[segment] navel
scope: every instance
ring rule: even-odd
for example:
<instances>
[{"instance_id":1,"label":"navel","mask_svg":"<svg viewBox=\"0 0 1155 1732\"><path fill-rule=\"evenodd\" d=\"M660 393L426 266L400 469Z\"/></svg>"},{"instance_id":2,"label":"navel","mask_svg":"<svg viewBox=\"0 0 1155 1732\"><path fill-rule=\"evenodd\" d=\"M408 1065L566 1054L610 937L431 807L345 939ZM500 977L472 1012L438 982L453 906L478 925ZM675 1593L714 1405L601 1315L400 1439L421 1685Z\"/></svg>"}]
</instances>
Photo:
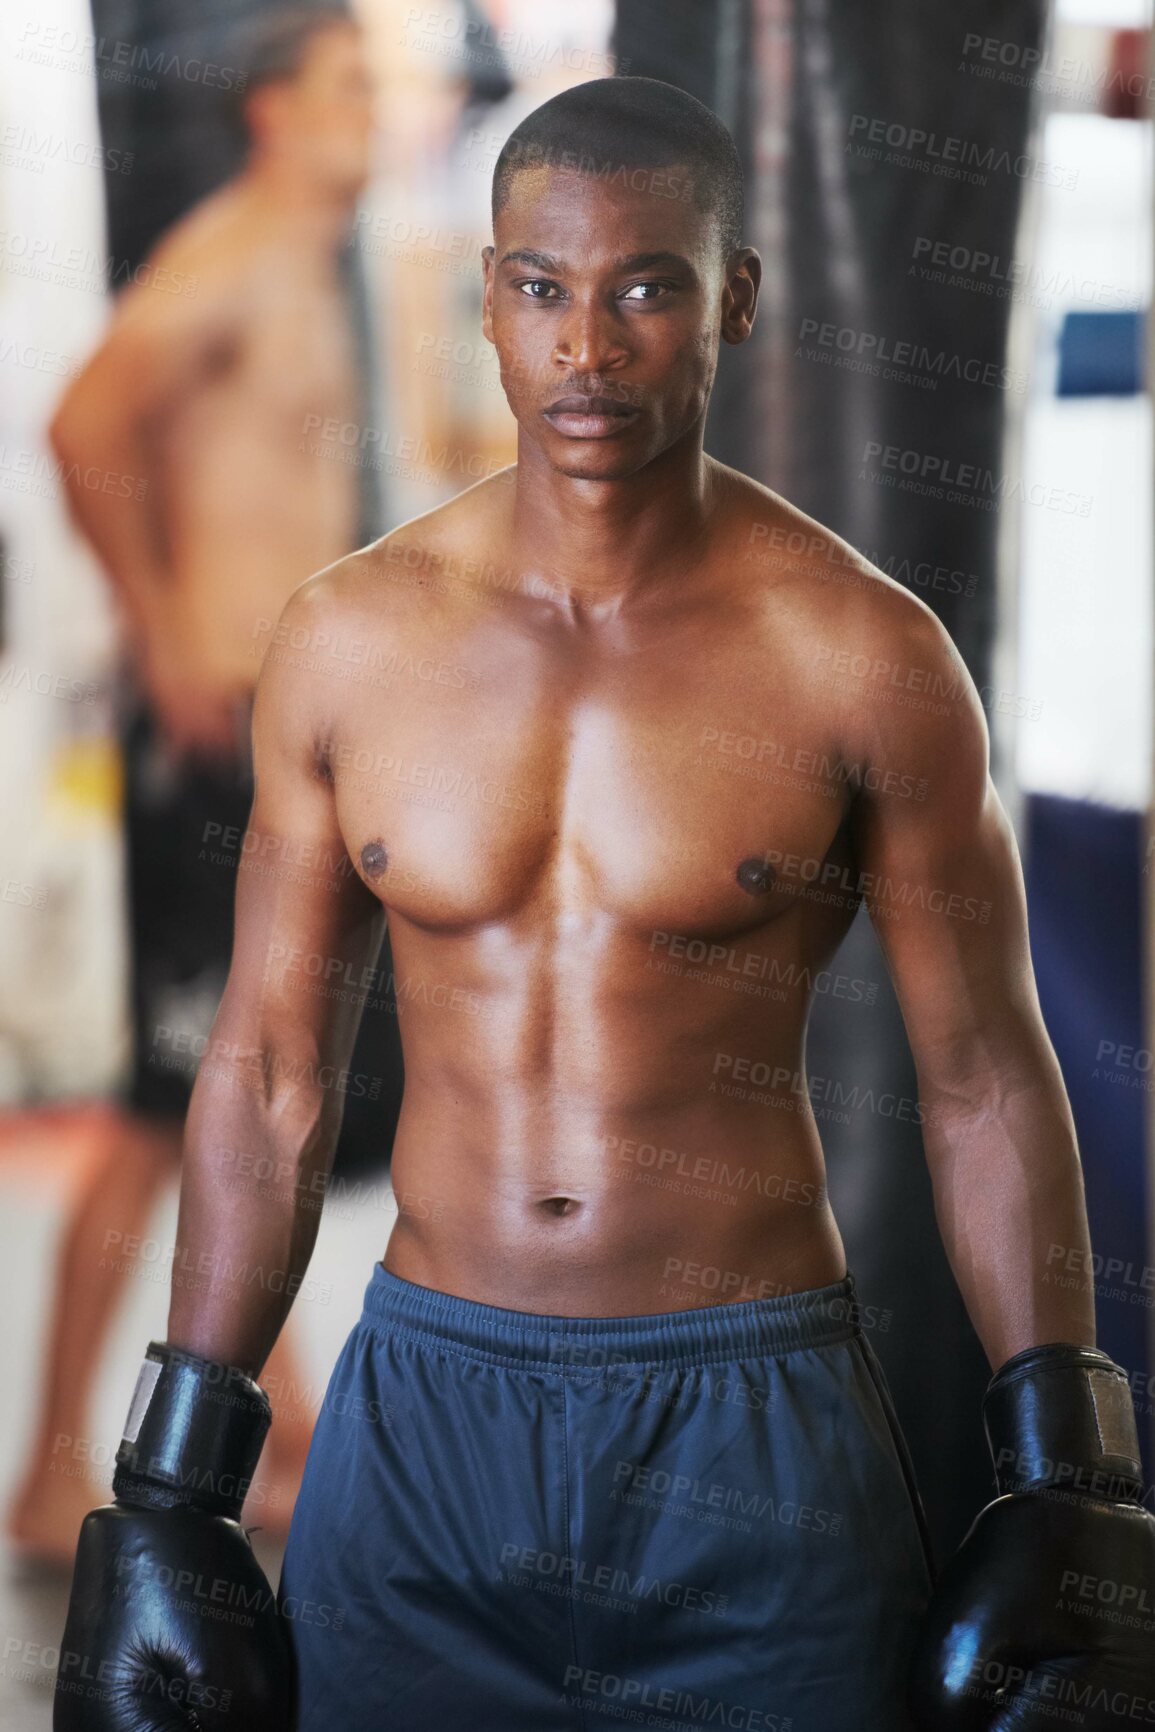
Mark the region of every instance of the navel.
<instances>
[{"instance_id":1,"label":"navel","mask_svg":"<svg viewBox=\"0 0 1155 1732\"><path fill-rule=\"evenodd\" d=\"M362 849L360 855L360 862L365 875L370 878L378 878L386 872L389 863L387 851L381 841L377 839L366 844Z\"/></svg>"},{"instance_id":2,"label":"navel","mask_svg":"<svg viewBox=\"0 0 1155 1732\"><path fill-rule=\"evenodd\" d=\"M737 882L748 894L756 896L769 892L773 887L776 875L773 866L763 857L749 857L741 862L736 871Z\"/></svg>"},{"instance_id":3,"label":"navel","mask_svg":"<svg viewBox=\"0 0 1155 1732\"><path fill-rule=\"evenodd\" d=\"M539 1206L544 1213L556 1216L562 1216L576 1212L580 1207L579 1201L574 1198L560 1195L539 1200Z\"/></svg>"}]
</instances>

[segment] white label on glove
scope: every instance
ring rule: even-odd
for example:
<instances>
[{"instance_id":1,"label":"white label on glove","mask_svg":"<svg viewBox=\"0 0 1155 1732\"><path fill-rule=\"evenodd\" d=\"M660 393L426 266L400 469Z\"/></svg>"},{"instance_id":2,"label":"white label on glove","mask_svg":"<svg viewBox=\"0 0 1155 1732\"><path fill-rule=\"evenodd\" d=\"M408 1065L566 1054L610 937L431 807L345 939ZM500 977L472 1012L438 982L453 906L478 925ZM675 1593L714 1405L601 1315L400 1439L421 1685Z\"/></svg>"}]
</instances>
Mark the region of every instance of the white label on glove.
<instances>
[{"instance_id":1,"label":"white label on glove","mask_svg":"<svg viewBox=\"0 0 1155 1732\"><path fill-rule=\"evenodd\" d=\"M139 1373L124 1433L125 1441L135 1443L163 1367L161 1361L145 1358Z\"/></svg>"},{"instance_id":2,"label":"white label on glove","mask_svg":"<svg viewBox=\"0 0 1155 1732\"><path fill-rule=\"evenodd\" d=\"M1113 1372L1090 1371L1087 1375L1101 1449L1108 1455L1139 1461L1139 1453L1133 1399L1127 1379Z\"/></svg>"}]
</instances>

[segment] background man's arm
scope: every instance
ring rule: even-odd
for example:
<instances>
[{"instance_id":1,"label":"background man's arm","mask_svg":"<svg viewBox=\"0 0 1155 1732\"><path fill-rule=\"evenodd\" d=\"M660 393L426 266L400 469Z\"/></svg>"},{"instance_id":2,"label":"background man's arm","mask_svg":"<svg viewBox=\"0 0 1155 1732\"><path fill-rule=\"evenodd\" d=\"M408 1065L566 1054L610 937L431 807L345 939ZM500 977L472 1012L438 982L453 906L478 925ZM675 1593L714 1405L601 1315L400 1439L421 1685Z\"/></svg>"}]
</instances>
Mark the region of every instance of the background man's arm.
<instances>
[{"instance_id":1,"label":"background man's arm","mask_svg":"<svg viewBox=\"0 0 1155 1732\"><path fill-rule=\"evenodd\" d=\"M896 988L917 1069L924 1138L940 1230L960 1291L993 1367L1032 1345L1050 1342L1095 1343L1095 1320L1083 1186L1074 1124L1059 1066L1042 1019L1029 951L1024 884L1014 834L989 775L989 738L979 696L950 639L929 610L903 596L890 602L885 661L919 669L918 687L932 694L922 708L900 708L866 687L849 701L860 751L854 755L875 770L857 797L853 821L857 870ZM925 799L884 788L887 769L917 781L925 778ZM1057 1246L1076 1279L1052 1282Z\"/></svg>"},{"instance_id":2,"label":"background man's arm","mask_svg":"<svg viewBox=\"0 0 1155 1732\"><path fill-rule=\"evenodd\" d=\"M319 976L355 982L369 976L384 929L383 910L353 869L338 828L333 787L322 771L318 750L328 736L332 683L302 668L294 652L272 650L264 663L255 700L253 740L256 793L239 869L234 947L228 981L194 1088L187 1121L168 1339L170 1343L258 1375L290 1309L309 1262L342 1114L346 1072L360 1016L353 991L331 998L314 991ZM322 574L295 591L281 616L296 634L318 630L331 614L330 580Z\"/></svg>"},{"instance_id":3,"label":"background man's arm","mask_svg":"<svg viewBox=\"0 0 1155 1732\"><path fill-rule=\"evenodd\" d=\"M167 420L230 342L235 324L235 298L207 272L194 277L184 270L162 278L194 286L195 294L168 292L150 279L123 291L103 340L60 401L49 430L74 518L96 551L138 631L148 643L164 625L168 551L158 447Z\"/></svg>"}]
</instances>

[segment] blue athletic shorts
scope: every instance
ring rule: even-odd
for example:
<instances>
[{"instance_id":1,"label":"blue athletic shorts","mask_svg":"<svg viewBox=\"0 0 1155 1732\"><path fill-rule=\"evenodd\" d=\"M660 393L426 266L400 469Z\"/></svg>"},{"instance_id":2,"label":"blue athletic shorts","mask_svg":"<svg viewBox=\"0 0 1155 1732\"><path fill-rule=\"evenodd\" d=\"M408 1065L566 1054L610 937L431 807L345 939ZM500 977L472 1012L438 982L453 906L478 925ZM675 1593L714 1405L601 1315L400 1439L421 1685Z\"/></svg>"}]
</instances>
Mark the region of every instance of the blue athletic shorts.
<instances>
[{"instance_id":1,"label":"blue athletic shorts","mask_svg":"<svg viewBox=\"0 0 1155 1732\"><path fill-rule=\"evenodd\" d=\"M721 1726L747 1732L906 1732L905 1677L913 1635L931 1585L921 1506L880 1368L859 1324L852 1280L783 1297L621 1318L565 1318L511 1311L457 1298L403 1281L378 1264L328 1385L291 1526L278 1596L297 1657L300 1732L598 1732L637 1725L681 1732Z\"/></svg>"}]
</instances>

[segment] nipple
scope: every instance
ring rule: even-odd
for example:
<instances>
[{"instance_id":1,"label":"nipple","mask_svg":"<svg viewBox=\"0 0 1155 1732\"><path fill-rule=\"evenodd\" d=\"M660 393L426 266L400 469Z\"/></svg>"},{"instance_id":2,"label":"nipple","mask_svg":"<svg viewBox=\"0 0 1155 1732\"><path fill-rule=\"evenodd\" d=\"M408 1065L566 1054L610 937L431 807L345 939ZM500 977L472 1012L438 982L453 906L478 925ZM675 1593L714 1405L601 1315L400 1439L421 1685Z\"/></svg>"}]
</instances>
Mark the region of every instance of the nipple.
<instances>
[{"instance_id":1,"label":"nipple","mask_svg":"<svg viewBox=\"0 0 1155 1732\"><path fill-rule=\"evenodd\" d=\"M750 895L762 895L772 889L776 875L773 867L768 860L758 857L749 857L741 862L737 869L736 878L740 886Z\"/></svg>"},{"instance_id":2,"label":"nipple","mask_svg":"<svg viewBox=\"0 0 1155 1732\"><path fill-rule=\"evenodd\" d=\"M362 849L360 855L361 866L367 877L374 878L380 877L388 869L388 854L381 840L375 840L366 844Z\"/></svg>"}]
</instances>

